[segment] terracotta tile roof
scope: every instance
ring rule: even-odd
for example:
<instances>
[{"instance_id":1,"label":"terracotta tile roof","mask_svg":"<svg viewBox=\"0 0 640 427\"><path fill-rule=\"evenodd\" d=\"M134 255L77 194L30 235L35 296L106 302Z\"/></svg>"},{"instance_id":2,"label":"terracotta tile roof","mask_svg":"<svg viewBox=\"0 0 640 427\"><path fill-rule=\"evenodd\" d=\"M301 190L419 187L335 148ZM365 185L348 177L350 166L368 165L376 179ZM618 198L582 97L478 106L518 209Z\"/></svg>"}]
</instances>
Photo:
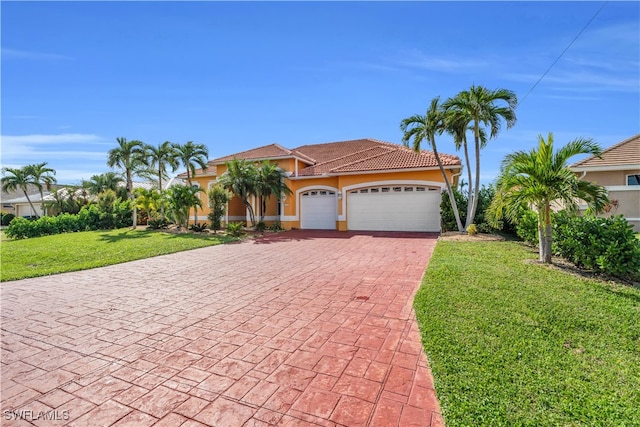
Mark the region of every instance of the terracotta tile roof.
<instances>
[{"instance_id":1,"label":"terracotta tile roof","mask_svg":"<svg viewBox=\"0 0 640 427\"><path fill-rule=\"evenodd\" d=\"M290 150L276 144L269 145L208 161L209 166L206 175L216 175L215 165L220 164L235 158L247 160L270 159L295 156L307 162L309 166L299 170L299 176L314 176L326 174L335 174L351 172L360 172L437 167L437 163L433 151L423 150L419 153L401 145L372 139L355 140L318 144L306 145ZM442 163L446 166L460 166L461 162L457 156L445 154L441 154ZM177 177L185 178L187 173L182 173ZM203 174L201 170L196 170L197 175Z\"/></svg>"},{"instance_id":2,"label":"terracotta tile roof","mask_svg":"<svg viewBox=\"0 0 640 427\"><path fill-rule=\"evenodd\" d=\"M594 156L589 157L573 164L570 168L586 168L595 167L624 166L629 165L631 166L640 167L640 133L627 139L606 149L602 153L602 158L600 159Z\"/></svg>"},{"instance_id":3,"label":"terracotta tile roof","mask_svg":"<svg viewBox=\"0 0 640 427\"><path fill-rule=\"evenodd\" d=\"M217 176L217 168L212 162L214 161L209 161L207 164L207 168L206 172L203 172L202 168L199 168L195 169L195 175L203 175L203 173L207 175L213 176ZM176 177L182 179L186 179L187 175L186 171L177 175Z\"/></svg>"},{"instance_id":4,"label":"terracotta tile roof","mask_svg":"<svg viewBox=\"0 0 640 427\"><path fill-rule=\"evenodd\" d=\"M401 145L370 139L362 139L332 143L302 146L294 150L308 155L317 159L318 163L299 171L299 176L312 176L327 173L365 172L369 171L437 167L437 162L432 151L423 150L419 153ZM441 153L441 160L445 166L457 166L461 165L460 159L456 156Z\"/></svg>"},{"instance_id":5,"label":"terracotta tile roof","mask_svg":"<svg viewBox=\"0 0 640 427\"><path fill-rule=\"evenodd\" d=\"M217 164L223 163L234 159L234 158L246 160L259 159L275 158L292 156L293 155L292 151L277 144L268 145L249 150L223 157L212 160L211 162Z\"/></svg>"}]
</instances>

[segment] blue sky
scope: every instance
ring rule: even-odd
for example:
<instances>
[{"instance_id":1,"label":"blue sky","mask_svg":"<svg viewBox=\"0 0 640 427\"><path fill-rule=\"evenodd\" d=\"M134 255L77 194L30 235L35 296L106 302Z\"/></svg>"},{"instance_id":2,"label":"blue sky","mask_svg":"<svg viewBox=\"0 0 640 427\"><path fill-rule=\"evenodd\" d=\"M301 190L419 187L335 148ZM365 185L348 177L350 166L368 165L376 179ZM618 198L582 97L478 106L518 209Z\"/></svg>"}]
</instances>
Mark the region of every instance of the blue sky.
<instances>
[{"instance_id":1,"label":"blue sky","mask_svg":"<svg viewBox=\"0 0 640 427\"><path fill-rule=\"evenodd\" d=\"M516 127L503 131L482 153L482 181L492 182L506 153L535 146L537 135L553 132L559 145L578 137L591 137L606 147L640 132L640 4L636 2L609 2L530 94L523 97L602 6L603 2L92 2L1 2L1 101L2 167L47 161L56 170L59 183L74 184L108 170L105 153L115 146L117 136L156 145L166 140L183 143L189 140L207 145L212 158L275 142L291 149L301 145L370 137L391 142L401 143L400 120L417 113L423 114L433 96L447 98L474 85L514 90L521 100ZM440 151L456 154L449 136L438 139Z\"/></svg>"}]
</instances>

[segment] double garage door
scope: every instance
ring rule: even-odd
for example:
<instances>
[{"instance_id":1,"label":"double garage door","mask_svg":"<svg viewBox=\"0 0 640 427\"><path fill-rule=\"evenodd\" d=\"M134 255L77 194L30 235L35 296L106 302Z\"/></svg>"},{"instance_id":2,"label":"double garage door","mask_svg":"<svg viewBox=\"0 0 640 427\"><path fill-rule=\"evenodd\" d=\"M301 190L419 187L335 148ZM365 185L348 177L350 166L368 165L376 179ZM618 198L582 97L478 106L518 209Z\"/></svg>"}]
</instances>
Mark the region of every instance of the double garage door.
<instances>
[{"instance_id":1,"label":"double garage door","mask_svg":"<svg viewBox=\"0 0 640 427\"><path fill-rule=\"evenodd\" d=\"M377 231L419 231L436 232L440 231L440 210L441 194L439 189L413 185L404 185L400 186L381 186L351 190L346 193L347 210L346 215L348 230ZM308 191L301 195L301 228L335 229L337 216L337 198L334 191Z\"/></svg>"}]
</instances>

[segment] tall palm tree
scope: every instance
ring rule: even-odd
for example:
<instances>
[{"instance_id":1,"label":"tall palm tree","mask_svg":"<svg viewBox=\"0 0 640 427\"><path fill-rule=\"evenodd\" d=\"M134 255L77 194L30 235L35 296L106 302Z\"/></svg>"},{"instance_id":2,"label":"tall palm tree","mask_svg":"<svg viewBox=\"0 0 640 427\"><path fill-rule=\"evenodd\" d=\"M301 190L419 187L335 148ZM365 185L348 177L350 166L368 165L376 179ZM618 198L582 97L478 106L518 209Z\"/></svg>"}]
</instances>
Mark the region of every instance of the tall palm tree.
<instances>
[{"instance_id":1,"label":"tall palm tree","mask_svg":"<svg viewBox=\"0 0 640 427\"><path fill-rule=\"evenodd\" d=\"M195 174L196 166L198 166L205 172L207 168L208 148L203 144L195 144L191 141L189 141L183 145L177 144L173 144L173 146L177 151L178 155L177 156L180 161L187 171L187 182L190 187L191 184L191 179Z\"/></svg>"},{"instance_id":2,"label":"tall palm tree","mask_svg":"<svg viewBox=\"0 0 640 427\"><path fill-rule=\"evenodd\" d=\"M441 173L444 179L451 204L458 228L460 232L464 231L460 218L458 209L451 184L443 166L441 159L436 146L435 136L441 134L445 128L444 119L444 112L439 106L439 97L435 97L431 102L430 106L425 115L416 115L406 118L401 122L400 127L404 134L402 140L405 146L408 146L413 138L412 148L417 152L420 151L422 142L425 141L431 146Z\"/></svg>"},{"instance_id":3,"label":"tall palm tree","mask_svg":"<svg viewBox=\"0 0 640 427\"><path fill-rule=\"evenodd\" d=\"M196 144L191 141L187 141L184 145L174 144L173 145L177 152L177 157L186 169L187 175L187 182L189 186L192 186L191 177L195 176L196 166L199 166L203 171L207 171L208 148L203 144ZM197 208L194 204L194 222L197 223Z\"/></svg>"},{"instance_id":4,"label":"tall palm tree","mask_svg":"<svg viewBox=\"0 0 640 427\"><path fill-rule=\"evenodd\" d=\"M515 109L518 103L516 94L510 90L502 89L490 90L482 86L473 85L470 89L462 92L444 102L443 106L447 112L458 116L463 122L465 130L469 125L473 129L475 153L475 182L473 186L473 200L470 213L467 217L467 227L474 221L477 205L480 181L480 150L483 146L481 131L483 127L489 127L489 138L495 138L499 133L502 119L506 122L507 128L514 126L516 122ZM472 197L471 181L468 196ZM497 105L496 102L503 102L507 105Z\"/></svg>"},{"instance_id":5,"label":"tall palm tree","mask_svg":"<svg viewBox=\"0 0 640 427\"><path fill-rule=\"evenodd\" d=\"M279 201L282 195L290 195L292 192L290 188L284 183L284 172L275 164L265 160L261 165L256 168L256 182L255 191L258 198L260 213L260 223L264 220L266 209L266 204L269 198L273 195L275 195Z\"/></svg>"},{"instance_id":6,"label":"tall palm tree","mask_svg":"<svg viewBox=\"0 0 640 427\"><path fill-rule=\"evenodd\" d=\"M133 201L133 179L134 171L146 163L144 155L144 142L136 140L128 141L124 137L116 138L118 147L109 150L107 165L110 167L118 167L124 171L126 189L128 199ZM137 209L134 203L133 208L132 219L134 229L137 225Z\"/></svg>"},{"instance_id":7,"label":"tall palm tree","mask_svg":"<svg viewBox=\"0 0 640 427\"><path fill-rule=\"evenodd\" d=\"M469 126L469 122L464 111L456 110L450 110L445 113L445 131L453 137L455 147L458 151L462 148L464 153L465 163L467 173L468 183L472 183L472 171L468 147L467 132L473 131L473 127ZM467 216L465 222L465 228L469 226L473 222L472 211L472 206L474 198L472 194L473 186L470 186L467 196ZM486 132L484 128L480 128L480 147L483 148L486 146L487 142ZM460 182L461 192L464 185L464 181Z\"/></svg>"},{"instance_id":8,"label":"tall palm tree","mask_svg":"<svg viewBox=\"0 0 640 427\"><path fill-rule=\"evenodd\" d=\"M28 191L29 185L35 185L34 179L30 174L28 168L24 167L19 169L17 168L10 168L6 167L1 170L4 175L1 179L2 190L6 192L22 190L35 216L39 217L29 196Z\"/></svg>"},{"instance_id":9,"label":"tall palm tree","mask_svg":"<svg viewBox=\"0 0 640 427\"><path fill-rule=\"evenodd\" d=\"M502 163L502 170L497 182L496 194L490 206L490 211L495 219L507 218L513 221L518 219L519 209L523 204L532 205L538 214L539 261L551 264L552 226L551 203L559 203L569 210L576 210L578 200L583 200L589 204L592 211L596 213L601 212L608 202L606 191L603 187L579 179L568 166L568 160L576 155L585 154L600 156L601 148L591 139L577 138L554 152L553 145L553 134L549 133L546 142L542 135L538 136L539 147L528 152L518 151L506 156Z\"/></svg>"},{"instance_id":10,"label":"tall palm tree","mask_svg":"<svg viewBox=\"0 0 640 427\"><path fill-rule=\"evenodd\" d=\"M175 145L168 141L158 145L157 147L150 145L145 146L149 166L154 168L158 178L158 184L159 190L163 190L162 182L163 178L167 176L168 167L173 173L179 166L178 152L176 149Z\"/></svg>"},{"instance_id":11,"label":"tall palm tree","mask_svg":"<svg viewBox=\"0 0 640 427\"><path fill-rule=\"evenodd\" d=\"M56 183L57 181L55 177L56 171L53 169L46 166L48 162L43 162L36 164L32 164L25 166L28 174L32 177L32 181L39 191L41 199L41 208L44 216L46 214L43 188L45 188L49 191L51 189L51 185Z\"/></svg>"},{"instance_id":12,"label":"tall palm tree","mask_svg":"<svg viewBox=\"0 0 640 427\"><path fill-rule=\"evenodd\" d=\"M226 163L227 170L219 177L219 183L225 188L241 199L249 213L251 225L255 225L255 215L253 207L250 202L250 197L256 195L257 168L252 163L248 163L244 160L234 159Z\"/></svg>"}]
</instances>

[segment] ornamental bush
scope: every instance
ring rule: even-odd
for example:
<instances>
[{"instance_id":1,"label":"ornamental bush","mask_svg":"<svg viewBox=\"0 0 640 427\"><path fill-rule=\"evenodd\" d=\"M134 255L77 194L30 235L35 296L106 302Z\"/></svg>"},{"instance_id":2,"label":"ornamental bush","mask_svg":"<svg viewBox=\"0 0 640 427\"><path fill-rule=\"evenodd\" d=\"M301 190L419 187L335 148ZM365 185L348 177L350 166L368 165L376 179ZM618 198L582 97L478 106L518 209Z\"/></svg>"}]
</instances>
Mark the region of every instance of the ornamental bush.
<instances>
[{"instance_id":1,"label":"ornamental bush","mask_svg":"<svg viewBox=\"0 0 640 427\"><path fill-rule=\"evenodd\" d=\"M536 246L539 244L538 223L538 217L537 213L529 209L524 209L516 225L516 233L519 238L528 243Z\"/></svg>"},{"instance_id":2,"label":"ornamental bush","mask_svg":"<svg viewBox=\"0 0 640 427\"><path fill-rule=\"evenodd\" d=\"M620 277L640 276L640 241L636 238L631 226L621 214L610 218L600 218L592 216L573 216L565 212L560 212L555 216L553 249L555 254L559 255L581 268L589 269L598 272Z\"/></svg>"}]
</instances>

